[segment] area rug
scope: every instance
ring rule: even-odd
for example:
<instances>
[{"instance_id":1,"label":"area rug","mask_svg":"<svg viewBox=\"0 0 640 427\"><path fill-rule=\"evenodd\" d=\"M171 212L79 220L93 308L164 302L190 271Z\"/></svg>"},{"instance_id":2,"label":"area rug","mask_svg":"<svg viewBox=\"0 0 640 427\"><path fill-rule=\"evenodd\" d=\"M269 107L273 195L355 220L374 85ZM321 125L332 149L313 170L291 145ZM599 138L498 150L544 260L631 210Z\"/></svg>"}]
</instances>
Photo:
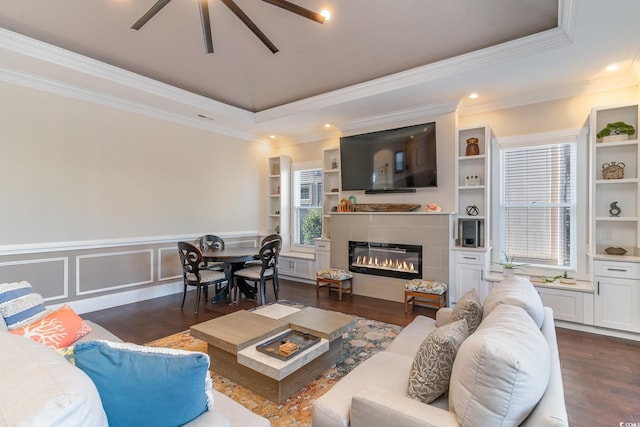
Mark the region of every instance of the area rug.
<instances>
[{"instance_id":1,"label":"area rug","mask_svg":"<svg viewBox=\"0 0 640 427\"><path fill-rule=\"evenodd\" d=\"M344 358L340 363L324 372L319 378L304 387L281 404L275 403L248 389L215 373L215 366L210 367L215 389L220 392L230 397L252 411L269 419L273 427L284 426L311 426L312 402L326 392L340 379L362 362L376 353L385 349L401 330L402 327L382 322L357 317L356 327L343 335ZM176 334L148 343L147 346L166 347L195 351L206 352L206 342L190 336L189 331Z\"/></svg>"}]
</instances>

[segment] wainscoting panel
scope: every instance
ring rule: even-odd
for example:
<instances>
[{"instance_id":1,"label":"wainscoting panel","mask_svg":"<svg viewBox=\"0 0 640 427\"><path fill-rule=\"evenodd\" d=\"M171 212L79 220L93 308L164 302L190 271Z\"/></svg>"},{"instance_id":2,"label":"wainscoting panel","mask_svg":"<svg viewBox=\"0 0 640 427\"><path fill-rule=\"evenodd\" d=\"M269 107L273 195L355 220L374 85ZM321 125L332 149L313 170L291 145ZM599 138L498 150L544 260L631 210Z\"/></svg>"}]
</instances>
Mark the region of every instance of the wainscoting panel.
<instances>
[{"instance_id":1,"label":"wainscoting panel","mask_svg":"<svg viewBox=\"0 0 640 427\"><path fill-rule=\"evenodd\" d=\"M179 254L177 249L177 245L173 245L175 246L158 248L158 265L157 280L160 281L182 279L182 271Z\"/></svg>"},{"instance_id":2,"label":"wainscoting panel","mask_svg":"<svg viewBox=\"0 0 640 427\"><path fill-rule=\"evenodd\" d=\"M56 257L54 258L44 258L12 261L0 263L0 282L11 282L28 281L32 286L35 292L41 294L46 301L54 301L68 297L68 286L69 282L68 273L68 257Z\"/></svg>"},{"instance_id":3,"label":"wainscoting panel","mask_svg":"<svg viewBox=\"0 0 640 427\"><path fill-rule=\"evenodd\" d=\"M182 292L182 274L177 247L177 241L195 241L200 235L173 235L93 241L34 243L19 245L0 245L0 283L25 280L31 283L35 291L42 295L51 309L64 304L69 304L78 314ZM256 247L261 238L255 230L242 232L214 233L223 238L228 247Z\"/></svg>"},{"instance_id":4,"label":"wainscoting panel","mask_svg":"<svg viewBox=\"0 0 640 427\"><path fill-rule=\"evenodd\" d=\"M152 249L105 253L76 256L76 295L84 295L111 290L125 288L153 283L153 272L154 262Z\"/></svg>"}]
</instances>

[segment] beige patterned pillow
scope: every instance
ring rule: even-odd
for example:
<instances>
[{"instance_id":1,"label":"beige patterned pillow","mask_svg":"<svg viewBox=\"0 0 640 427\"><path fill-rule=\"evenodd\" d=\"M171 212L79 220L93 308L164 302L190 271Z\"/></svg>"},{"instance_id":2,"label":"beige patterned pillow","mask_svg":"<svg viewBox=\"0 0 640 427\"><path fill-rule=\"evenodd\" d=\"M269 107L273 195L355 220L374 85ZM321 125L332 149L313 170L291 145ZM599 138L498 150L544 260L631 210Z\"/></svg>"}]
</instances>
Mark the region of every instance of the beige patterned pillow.
<instances>
[{"instance_id":1,"label":"beige patterned pillow","mask_svg":"<svg viewBox=\"0 0 640 427\"><path fill-rule=\"evenodd\" d=\"M452 321L456 321L462 319L466 319L468 324L469 334L472 334L478 327L482 319L483 311L482 305L480 302L479 297L475 289L471 289L464 294L458 300L452 311Z\"/></svg>"},{"instance_id":2,"label":"beige patterned pillow","mask_svg":"<svg viewBox=\"0 0 640 427\"><path fill-rule=\"evenodd\" d=\"M426 403L430 403L441 395L448 389L451 372L458 349L468 334L467 320L461 319L438 328L431 332L423 342L416 355L409 376L408 395L414 399Z\"/></svg>"}]
</instances>

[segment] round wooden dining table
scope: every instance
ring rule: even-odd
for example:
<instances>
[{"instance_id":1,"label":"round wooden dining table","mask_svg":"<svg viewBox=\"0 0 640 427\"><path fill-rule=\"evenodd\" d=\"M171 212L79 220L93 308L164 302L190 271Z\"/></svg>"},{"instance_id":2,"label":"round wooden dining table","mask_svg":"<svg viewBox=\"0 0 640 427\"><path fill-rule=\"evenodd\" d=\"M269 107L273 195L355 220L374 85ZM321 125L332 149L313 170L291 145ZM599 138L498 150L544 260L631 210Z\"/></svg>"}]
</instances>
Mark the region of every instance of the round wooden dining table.
<instances>
[{"instance_id":1,"label":"round wooden dining table","mask_svg":"<svg viewBox=\"0 0 640 427\"><path fill-rule=\"evenodd\" d=\"M203 259L208 262L223 262L229 265L231 270L230 277L230 285L234 284L234 272L242 268L247 261L251 261L257 259L260 248L256 247L230 247L224 249L212 248L201 249L199 240L192 244L200 248ZM245 280L236 280L237 284L241 292L248 298L255 298L257 292L256 287L249 285ZM219 301L226 296L224 289L213 298L214 302ZM231 292L233 286L226 286L227 292ZM228 294L233 303L233 294Z\"/></svg>"}]
</instances>

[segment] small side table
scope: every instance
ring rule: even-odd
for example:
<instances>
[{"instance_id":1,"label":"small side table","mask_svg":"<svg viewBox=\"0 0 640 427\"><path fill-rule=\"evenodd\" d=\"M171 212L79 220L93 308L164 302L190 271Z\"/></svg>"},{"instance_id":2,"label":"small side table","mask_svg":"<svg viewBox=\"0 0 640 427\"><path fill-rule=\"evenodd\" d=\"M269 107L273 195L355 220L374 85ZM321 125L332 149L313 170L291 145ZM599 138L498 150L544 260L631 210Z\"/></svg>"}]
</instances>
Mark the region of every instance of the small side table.
<instances>
[{"instance_id":1,"label":"small side table","mask_svg":"<svg viewBox=\"0 0 640 427\"><path fill-rule=\"evenodd\" d=\"M338 269L328 269L324 270L318 271L316 277L316 292L319 297L319 290L323 287L327 287L331 290L337 290L339 299L342 302L342 294L345 293L353 294L353 274L347 271Z\"/></svg>"},{"instance_id":2,"label":"small side table","mask_svg":"<svg viewBox=\"0 0 640 427\"><path fill-rule=\"evenodd\" d=\"M432 280L414 279L405 284L404 301L405 313L408 313L408 306L413 303L412 311L416 304L423 305L427 307L438 309L447 306L447 287L446 283Z\"/></svg>"}]
</instances>

